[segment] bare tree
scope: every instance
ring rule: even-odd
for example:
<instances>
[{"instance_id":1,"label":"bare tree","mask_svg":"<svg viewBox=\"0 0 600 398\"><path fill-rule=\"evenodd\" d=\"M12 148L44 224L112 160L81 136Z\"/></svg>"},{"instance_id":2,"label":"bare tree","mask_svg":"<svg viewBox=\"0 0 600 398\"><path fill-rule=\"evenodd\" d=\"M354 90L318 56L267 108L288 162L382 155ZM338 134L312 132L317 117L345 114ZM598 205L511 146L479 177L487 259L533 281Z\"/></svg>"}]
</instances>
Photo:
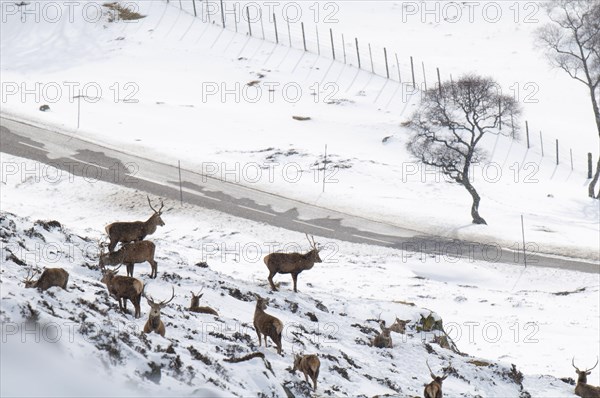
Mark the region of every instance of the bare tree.
<instances>
[{"instance_id":1,"label":"bare tree","mask_svg":"<svg viewBox=\"0 0 600 398\"><path fill-rule=\"evenodd\" d=\"M600 99L600 2L585 0L552 0L545 5L551 22L538 29L537 34L537 43L545 52L551 62L554 66L563 70L572 78L582 83L588 88L599 137L600 137L600 111L598 103ZM594 176L588 187L588 195L593 198L600 198L600 192L596 193L595 187L600 177L600 160L599 158Z\"/></svg>"},{"instance_id":2,"label":"bare tree","mask_svg":"<svg viewBox=\"0 0 600 398\"><path fill-rule=\"evenodd\" d=\"M498 84L492 79L474 75L466 75L455 81L444 82L441 87L432 88L424 92L419 107L404 125L412 129L415 133L408 145L408 150L424 164L437 167L454 181L464 186L472 198L471 214L473 224L488 224L479 214L480 197L472 183L471 169L473 164L485 160L485 153L477 146L485 134L502 134L502 121L512 120L511 134L515 134L517 119L521 110L513 97L501 94Z\"/></svg>"}]
</instances>

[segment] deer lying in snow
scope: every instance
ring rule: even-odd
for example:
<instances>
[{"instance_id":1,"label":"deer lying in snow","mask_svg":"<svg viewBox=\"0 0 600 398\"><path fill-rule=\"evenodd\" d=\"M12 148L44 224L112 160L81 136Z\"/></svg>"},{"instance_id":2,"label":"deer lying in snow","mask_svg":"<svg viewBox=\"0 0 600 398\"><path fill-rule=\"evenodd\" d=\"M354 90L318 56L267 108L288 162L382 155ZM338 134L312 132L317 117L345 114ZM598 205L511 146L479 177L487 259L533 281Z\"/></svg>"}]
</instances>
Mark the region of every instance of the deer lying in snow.
<instances>
[{"instance_id":1,"label":"deer lying in snow","mask_svg":"<svg viewBox=\"0 0 600 398\"><path fill-rule=\"evenodd\" d=\"M577 374L578 374L578 378L575 390L575 395L584 398L600 398L600 387L594 386L587 384L587 375L590 375L592 370L598 365L598 360L592 368L581 371L576 367L573 358L572 361L572 365L575 369Z\"/></svg>"},{"instance_id":2,"label":"deer lying in snow","mask_svg":"<svg viewBox=\"0 0 600 398\"><path fill-rule=\"evenodd\" d=\"M158 226L164 226L165 224L161 217L162 211L164 204L161 199L161 206L158 211L152 207L149 196L147 197L149 205L154 214L145 222L140 221L130 222L115 222L110 224L105 227L105 230L110 239L110 242L108 247L109 252L113 252L116 246L119 242L126 243L144 240L146 236L154 233Z\"/></svg>"},{"instance_id":3,"label":"deer lying in snow","mask_svg":"<svg viewBox=\"0 0 600 398\"><path fill-rule=\"evenodd\" d=\"M291 273L294 287L294 292L297 292L297 277L302 271L312 269L315 263L321 263L322 261L319 255L319 251L312 235L312 243L307 234L306 236L312 249L305 254L297 253L271 253L264 257L264 261L269 270L268 280L273 291L278 291L273 281L273 277L278 273L283 274Z\"/></svg>"},{"instance_id":4,"label":"deer lying in snow","mask_svg":"<svg viewBox=\"0 0 600 398\"><path fill-rule=\"evenodd\" d=\"M140 304L143 288L143 284L140 280L130 277L117 275L120 266L113 270L108 269L103 266L101 267L102 275L101 282L106 284L109 292L111 296L118 300L120 310L126 312L126 308L127 300L131 301L135 309L135 318L139 318L141 315Z\"/></svg>"},{"instance_id":5,"label":"deer lying in snow","mask_svg":"<svg viewBox=\"0 0 600 398\"><path fill-rule=\"evenodd\" d=\"M209 307L205 306L199 306L199 302L200 298L204 295L201 293L203 289L195 295L193 291L191 292L192 296L191 302L190 306L189 311L199 313L204 313L211 314L217 316L218 316L218 312L213 309Z\"/></svg>"},{"instance_id":6,"label":"deer lying in snow","mask_svg":"<svg viewBox=\"0 0 600 398\"><path fill-rule=\"evenodd\" d=\"M38 279L34 281L33 278L40 271L37 271L32 274L30 269L27 276L23 281L25 288L36 288L41 291L45 291L51 287L57 286L62 288L66 290L67 285L69 277L69 273L61 268L48 268L43 271L41 275Z\"/></svg>"},{"instance_id":7,"label":"deer lying in snow","mask_svg":"<svg viewBox=\"0 0 600 398\"><path fill-rule=\"evenodd\" d=\"M374 337L371 342L371 345L378 348L393 348L392 340L391 335L391 328L385 327L385 321L382 320L379 322L381 330L380 334Z\"/></svg>"},{"instance_id":8,"label":"deer lying in snow","mask_svg":"<svg viewBox=\"0 0 600 398\"><path fill-rule=\"evenodd\" d=\"M315 392L317 388L317 379L319 374L320 366L320 361L317 355L312 354L310 355L295 355L294 361L294 365L292 371L300 370L304 374L306 382L308 383L308 377L310 377L313 383L313 388Z\"/></svg>"},{"instance_id":9,"label":"deer lying in snow","mask_svg":"<svg viewBox=\"0 0 600 398\"><path fill-rule=\"evenodd\" d=\"M434 375L426 360L427 366L430 372L430 375L433 381L426 385L424 389L424 398L443 398L442 391L442 384L444 380L449 376L445 372L442 377Z\"/></svg>"},{"instance_id":10,"label":"deer lying in snow","mask_svg":"<svg viewBox=\"0 0 600 398\"><path fill-rule=\"evenodd\" d=\"M163 322L160 318L160 313L161 309L165 307L168 303L172 301L174 297L174 287L172 287L172 294L171 298L166 301L162 301L157 303L153 300L151 296L145 294L145 292L141 292L146 299L151 308L148 320L145 325L143 329L144 333L148 333L155 332L159 334L163 337L165 336L165 326Z\"/></svg>"},{"instance_id":11,"label":"deer lying in snow","mask_svg":"<svg viewBox=\"0 0 600 398\"><path fill-rule=\"evenodd\" d=\"M99 263L100 267L104 267L106 265L114 265L125 264L127 269L127 276L133 277L134 264L146 262L150 263L151 267L150 278L156 278L157 274L157 263L154 259L155 251L155 244L150 241L140 241L125 244L117 251L105 253L102 249L99 256Z\"/></svg>"},{"instance_id":12,"label":"deer lying in snow","mask_svg":"<svg viewBox=\"0 0 600 398\"><path fill-rule=\"evenodd\" d=\"M264 335L265 347L268 347L268 343L267 336L276 344L278 353L281 355L282 345L282 336L283 324L279 319L264 312L268 303L268 298L263 298L256 294L257 302L254 317L254 327L258 336L259 342L259 346L261 346L261 336Z\"/></svg>"}]
</instances>

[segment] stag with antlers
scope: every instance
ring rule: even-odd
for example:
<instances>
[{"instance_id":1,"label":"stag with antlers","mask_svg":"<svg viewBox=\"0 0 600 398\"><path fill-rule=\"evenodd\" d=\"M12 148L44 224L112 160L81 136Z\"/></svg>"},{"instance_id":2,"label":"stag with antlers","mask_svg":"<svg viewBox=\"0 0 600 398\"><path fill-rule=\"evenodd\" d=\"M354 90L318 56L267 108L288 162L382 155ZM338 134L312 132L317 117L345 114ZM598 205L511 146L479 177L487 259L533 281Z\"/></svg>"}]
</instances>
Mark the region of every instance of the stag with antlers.
<instances>
[{"instance_id":1,"label":"stag with antlers","mask_svg":"<svg viewBox=\"0 0 600 398\"><path fill-rule=\"evenodd\" d=\"M584 398L600 398L600 387L587 384L587 376L591 374L591 370L593 370L598 364L598 357L595 365L591 368L583 370L579 370L576 366L574 362L574 356L572 360L572 365L575 369L578 376L578 378L575 390L575 395Z\"/></svg>"},{"instance_id":2,"label":"stag with antlers","mask_svg":"<svg viewBox=\"0 0 600 398\"><path fill-rule=\"evenodd\" d=\"M321 263L322 261L319 255L320 248L319 250L313 236L311 236L312 240L305 234L309 242L311 248L306 254L296 253L272 253L265 256L264 261L269 270L268 280L273 291L278 291L273 281L273 277L278 273L283 274L292 274L294 292L297 292L297 277L302 271L312 269L315 263Z\"/></svg>"},{"instance_id":3,"label":"stag with antlers","mask_svg":"<svg viewBox=\"0 0 600 398\"><path fill-rule=\"evenodd\" d=\"M48 268L43 271L41 275L37 280L33 280L39 271L32 272L30 269L27 276L23 281L25 288L36 288L41 291L45 291L51 287L58 286L65 290L66 290L69 277L69 273L61 268Z\"/></svg>"},{"instance_id":4,"label":"stag with antlers","mask_svg":"<svg viewBox=\"0 0 600 398\"><path fill-rule=\"evenodd\" d=\"M163 338L165 335L165 326L162 320L160 319L161 311L165 306L173 300L174 296L174 287L172 287L172 295L170 299L156 303L150 295L147 295L143 290L142 294L147 300L148 304L151 308L148 320L145 325L143 329L144 333L149 333L154 332L160 334Z\"/></svg>"},{"instance_id":5,"label":"stag with antlers","mask_svg":"<svg viewBox=\"0 0 600 398\"><path fill-rule=\"evenodd\" d=\"M194 294L193 290L191 293L192 297L190 306L188 310L192 312L201 313L211 314L217 316L218 316L218 312L213 309L209 307L205 306L200 306L199 303L200 298L204 295L200 292L202 292L203 288L196 294Z\"/></svg>"},{"instance_id":6,"label":"stag with antlers","mask_svg":"<svg viewBox=\"0 0 600 398\"><path fill-rule=\"evenodd\" d=\"M443 381L450 375L444 372L443 376L436 376L432 371L427 360L426 362L427 366L430 372L430 375L433 381L426 385L424 389L424 398L443 398L442 391L442 385Z\"/></svg>"},{"instance_id":7,"label":"stag with antlers","mask_svg":"<svg viewBox=\"0 0 600 398\"><path fill-rule=\"evenodd\" d=\"M134 242L143 240L146 236L154 233L158 226L164 226L165 224L161 217L164 204L162 200L160 208L157 211L152 205L149 197L147 196L149 206L154 213L147 221L123 222L115 222L110 224L105 227L105 230L110 239L110 242L108 247L109 252L113 252L116 246L119 242L124 243Z\"/></svg>"}]
</instances>

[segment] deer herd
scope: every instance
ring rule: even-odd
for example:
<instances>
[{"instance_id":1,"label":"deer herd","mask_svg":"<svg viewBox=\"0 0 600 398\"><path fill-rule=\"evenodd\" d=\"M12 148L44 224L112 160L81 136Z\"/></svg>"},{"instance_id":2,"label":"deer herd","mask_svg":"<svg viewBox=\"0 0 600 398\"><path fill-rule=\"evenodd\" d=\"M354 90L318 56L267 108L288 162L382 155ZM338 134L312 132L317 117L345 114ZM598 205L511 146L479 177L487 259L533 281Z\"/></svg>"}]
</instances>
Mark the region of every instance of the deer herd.
<instances>
[{"instance_id":1,"label":"deer herd","mask_svg":"<svg viewBox=\"0 0 600 398\"><path fill-rule=\"evenodd\" d=\"M143 329L144 333L156 333L164 337L166 332L164 323L160 318L161 310L175 298L175 292L173 286L171 297L166 300L157 302L147 293L143 282L133 277L134 265L147 262L151 265L150 278L157 278L157 263L155 257L155 243L144 239L165 224L161 217L164 204L162 200L158 211L153 207L149 197L147 197L149 206L153 213L147 221L123 222L115 222L106 226L105 230L109 240L107 253L104 249L106 245L99 242L98 267L101 272L101 282L106 284L109 295L118 301L120 311L127 312L127 301L131 301L134 308L134 318L141 318L141 297L145 298L150 308L148 318ZM264 262L269 271L268 280L272 291L278 290L273 281L275 274L292 274L293 290L297 293L297 277L303 271L312 269L315 263L322 263L314 237L306 235L311 249L305 253L272 253L264 256ZM265 312L270 299L255 294L256 302L253 323L261 347L263 338L267 348L269 338L275 344L278 354L282 356L282 334L284 325L281 320ZM26 288L36 288L43 291L56 286L66 290L69 277L68 272L61 268L46 268L36 281L30 270L23 282ZM304 374L307 384L310 377L316 392L321 360L315 354L303 355L294 354L292 373L298 370ZM598 360L592 368L581 371L575 366L574 357L572 363L578 377L574 394L583 398L600 398L600 387L587 385L587 377L598 364ZM371 346L379 348L392 348L391 331L398 331L403 328L402 321L397 319L392 326L386 327L384 321L380 321L381 332L371 341ZM442 382L450 375L445 371L442 376L436 376L426 362L432 381L424 387L424 398L442 398ZM192 298L188 311L218 316L218 312L209 307L198 305L202 296L201 291L196 294L191 292ZM126 265L127 276L117 275L122 264ZM120 242L122 247L114 251ZM106 266L117 266L113 270ZM450 365L445 369L451 369Z\"/></svg>"}]
</instances>

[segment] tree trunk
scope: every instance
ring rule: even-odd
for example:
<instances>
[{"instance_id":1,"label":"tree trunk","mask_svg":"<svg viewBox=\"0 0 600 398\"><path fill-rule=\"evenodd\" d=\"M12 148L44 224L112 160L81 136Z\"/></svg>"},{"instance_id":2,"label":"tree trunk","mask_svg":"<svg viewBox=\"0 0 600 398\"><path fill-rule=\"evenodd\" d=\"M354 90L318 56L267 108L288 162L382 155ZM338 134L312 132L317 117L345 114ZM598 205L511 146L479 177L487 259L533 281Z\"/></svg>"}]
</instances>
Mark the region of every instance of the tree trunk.
<instances>
[{"instance_id":1,"label":"tree trunk","mask_svg":"<svg viewBox=\"0 0 600 398\"><path fill-rule=\"evenodd\" d=\"M468 179L463 179L462 184L465 187L472 197L473 201L471 209L471 215L473 219L473 224L482 224L487 225L486 221L479 215L479 209L480 197L476 190L470 183Z\"/></svg>"},{"instance_id":2,"label":"tree trunk","mask_svg":"<svg viewBox=\"0 0 600 398\"><path fill-rule=\"evenodd\" d=\"M600 195L600 192L597 196L595 193L595 186L598 181L600 177L600 158L599 158L594 176L590 183L588 187L588 193L589 197L593 198L598 199Z\"/></svg>"}]
</instances>

